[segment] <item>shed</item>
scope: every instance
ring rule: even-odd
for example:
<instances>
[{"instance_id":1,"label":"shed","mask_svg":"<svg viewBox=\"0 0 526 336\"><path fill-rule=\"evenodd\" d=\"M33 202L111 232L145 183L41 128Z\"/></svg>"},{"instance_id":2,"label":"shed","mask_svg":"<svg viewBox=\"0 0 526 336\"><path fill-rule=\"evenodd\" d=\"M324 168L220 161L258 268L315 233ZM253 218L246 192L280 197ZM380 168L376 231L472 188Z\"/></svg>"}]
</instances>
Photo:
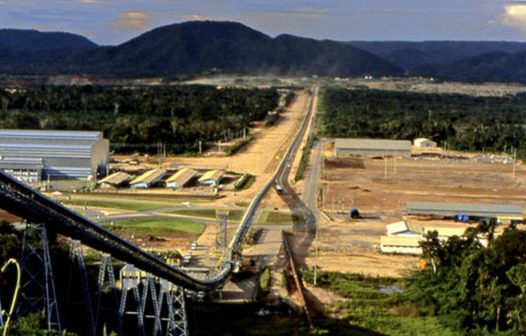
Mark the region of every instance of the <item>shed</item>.
<instances>
[{"instance_id":1,"label":"shed","mask_svg":"<svg viewBox=\"0 0 526 336\"><path fill-rule=\"evenodd\" d=\"M416 138L413 143L415 147L436 147L437 145L437 143L429 139L425 138Z\"/></svg>"},{"instance_id":2,"label":"shed","mask_svg":"<svg viewBox=\"0 0 526 336\"><path fill-rule=\"evenodd\" d=\"M220 170L210 170L212 171L207 171L204 175L199 178L198 183L204 185L215 186L219 185L220 181L224 175L224 171Z\"/></svg>"},{"instance_id":3,"label":"shed","mask_svg":"<svg viewBox=\"0 0 526 336\"><path fill-rule=\"evenodd\" d=\"M336 138L334 148L335 156L339 158L357 156L400 156L409 157L411 154L411 142L407 140L395 140L373 139L348 139Z\"/></svg>"},{"instance_id":4,"label":"shed","mask_svg":"<svg viewBox=\"0 0 526 336\"><path fill-rule=\"evenodd\" d=\"M183 168L174 174L166 180L166 187L174 189L183 187L197 174L196 171L190 168Z\"/></svg>"},{"instance_id":5,"label":"shed","mask_svg":"<svg viewBox=\"0 0 526 336\"><path fill-rule=\"evenodd\" d=\"M162 169L153 169L141 175L130 182L131 188L136 189L146 189L159 182L166 175L166 171Z\"/></svg>"},{"instance_id":6,"label":"shed","mask_svg":"<svg viewBox=\"0 0 526 336\"><path fill-rule=\"evenodd\" d=\"M98 182L101 186L102 187L117 187L122 186L128 182L133 178L133 176L125 172L116 172L114 173L109 175Z\"/></svg>"}]
</instances>

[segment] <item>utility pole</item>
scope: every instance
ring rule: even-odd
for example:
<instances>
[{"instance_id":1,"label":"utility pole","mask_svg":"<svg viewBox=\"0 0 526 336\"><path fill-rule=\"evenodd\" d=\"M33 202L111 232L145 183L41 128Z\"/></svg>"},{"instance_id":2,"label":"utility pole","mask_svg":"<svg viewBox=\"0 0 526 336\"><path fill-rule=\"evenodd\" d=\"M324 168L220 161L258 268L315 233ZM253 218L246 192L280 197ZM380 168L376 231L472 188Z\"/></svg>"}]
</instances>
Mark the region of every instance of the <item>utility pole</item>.
<instances>
[{"instance_id":1,"label":"utility pole","mask_svg":"<svg viewBox=\"0 0 526 336\"><path fill-rule=\"evenodd\" d=\"M198 142L199 150L199 155L202 155L202 141L200 141Z\"/></svg>"}]
</instances>

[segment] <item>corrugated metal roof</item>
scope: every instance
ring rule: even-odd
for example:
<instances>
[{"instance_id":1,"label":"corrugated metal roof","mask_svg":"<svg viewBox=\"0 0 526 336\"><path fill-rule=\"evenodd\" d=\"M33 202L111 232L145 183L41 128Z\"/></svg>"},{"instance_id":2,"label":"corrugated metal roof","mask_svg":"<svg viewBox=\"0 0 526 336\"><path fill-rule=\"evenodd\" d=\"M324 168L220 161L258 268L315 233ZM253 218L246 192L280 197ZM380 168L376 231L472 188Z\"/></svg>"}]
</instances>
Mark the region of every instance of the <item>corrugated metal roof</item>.
<instances>
[{"instance_id":1,"label":"corrugated metal roof","mask_svg":"<svg viewBox=\"0 0 526 336\"><path fill-rule=\"evenodd\" d=\"M457 214L486 217L495 217L501 215L518 215L522 216L523 212L523 208L517 205L503 204L473 204L451 203L419 202L409 202L411 201L405 203L408 214L437 215L453 216Z\"/></svg>"},{"instance_id":2,"label":"corrugated metal roof","mask_svg":"<svg viewBox=\"0 0 526 336\"><path fill-rule=\"evenodd\" d=\"M374 139L358 139L356 138L352 139L337 138L335 141L335 149L359 149L382 150L397 151L395 150L404 151L411 151L411 142L408 140L396 140Z\"/></svg>"},{"instance_id":3,"label":"corrugated metal roof","mask_svg":"<svg viewBox=\"0 0 526 336\"><path fill-rule=\"evenodd\" d=\"M196 171L190 168L183 168L174 174L166 180L167 183L174 182L175 182L179 185L185 184L188 181L197 174Z\"/></svg>"},{"instance_id":4,"label":"corrugated metal roof","mask_svg":"<svg viewBox=\"0 0 526 336\"><path fill-rule=\"evenodd\" d=\"M115 185L119 185L127 181L133 177L129 174L124 172L116 172L114 173L109 175L103 179L98 182L101 183L106 183Z\"/></svg>"},{"instance_id":5,"label":"corrugated metal roof","mask_svg":"<svg viewBox=\"0 0 526 336\"><path fill-rule=\"evenodd\" d=\"M91 140L96 141L102 138L102 132L90 131L72 131L50 130L31 130L9 129L0 129L0 138L26 138L33 139L37 138L46 139L83 140Z\"/></svg>"},{"instance_id":6,"label":"corrugated metal roof","mask_svg":"<svg viewBox=\"0 0 526 336\"><path fill-rule=\"evenodd\" d=\"M203 182L207 180L218 181L219 181L224 174L225 173L221 170L210 170L212 171L207 171L203 176L199 178L198 182Z\"/></svg>"},{"instance_id":7,"label":"corrugated metal roof","mask_svg":"<svg viewBox=\"0 0 526 336\"><path fill-rule=\"evenodd\" d=\"M131 184L144 183L148 184L152 184L160 180L166 173L166 171L158 168L159 169L153 169L144 173L136 178L129 183Z\"/></svg>"},{"instance_id":8,"label":"corrugated metal roof","mask_svg":"<svg viewBox=\"0 0 526 336\"><path fill-rule=\"evenodd\" d=\"M0 168L5 169L43 169L43 160L40 158L36 158L14 157L0 157Z\"/></svg>"}]
</instances>

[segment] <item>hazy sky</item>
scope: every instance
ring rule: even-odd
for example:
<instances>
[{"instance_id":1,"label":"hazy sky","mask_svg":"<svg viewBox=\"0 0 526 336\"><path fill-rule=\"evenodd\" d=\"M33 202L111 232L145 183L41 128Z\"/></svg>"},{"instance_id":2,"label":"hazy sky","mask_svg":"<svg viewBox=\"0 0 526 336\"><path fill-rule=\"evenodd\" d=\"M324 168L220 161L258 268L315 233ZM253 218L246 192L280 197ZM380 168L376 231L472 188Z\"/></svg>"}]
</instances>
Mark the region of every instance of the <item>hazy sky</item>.
<instances>
[{"instance_id":1,"label":"hazy sky","mask_svg":"<svg viewBox=\"0 0 526 336\"><path fill-rule=\"evenodd\" d=\"M238 21L273 36L283 33L319 38L342 40L503 40L526 41L526 1L472 0L314 0L231 0L211 1L189 0L0 0L0 28L31 28L46 31L65 31L82 34L99 44L118 44L147 30L162 25L191 20L221 20Z\"/></svg>"}]
</instances>

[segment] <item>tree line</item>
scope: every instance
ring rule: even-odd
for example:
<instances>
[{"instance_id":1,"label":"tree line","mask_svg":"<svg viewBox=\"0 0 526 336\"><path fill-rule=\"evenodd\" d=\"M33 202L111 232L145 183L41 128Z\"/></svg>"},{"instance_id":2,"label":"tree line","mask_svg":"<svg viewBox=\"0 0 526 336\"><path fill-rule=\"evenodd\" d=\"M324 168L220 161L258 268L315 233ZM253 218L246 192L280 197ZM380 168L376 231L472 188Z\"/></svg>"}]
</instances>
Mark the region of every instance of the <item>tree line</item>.
<instances>
[{"instance_id":1,"label":"tree line","mask_svg":"<svg viewBox=\"0 0 526 336\"><path fill-rule=\"evenodd\" d=\"M240 132L245 128L250 128L253 122L263 120L267 114L278 106L279 94L275 89L251 89L229 88L220 89L211 86L187 85L174 86L134 87L80 86L45 86L32 88L0 90L0 128L75 130L90 130L103 131L105 136L121 151L155 151L155 145L160 142L166 143L167 150L172 153L193 152L198 151L198 142L216 141L229 134Z\"/></svg>"},{"instance_id":2,"label":"tree line","mask_svg":"<svg viewBox=\"0 0 526 336\"><path fill-rule=\"evenodd\" d=\"M447 145L450 149L473 151L510 152L517 148L519 156L526 157L526 133L524 127L526 116L526 94L503 97L478 97L456 94L432 94L384 91L363 89L349 90L338 88L326 88L322 94L320 114L323 135L333 137L355 137L401 139L411 140L421 137L430 138L442 146Z\"/></svg>"},{"instance_id":3,"label":"tree line","mask_svg":"<svg viewBox=\"0 0 526 336\"><path fill-rule=\"evenodd\" d=\"M423 270L413 272L407 280L406 295L409 300L419 303L423 314L437 315L443 324L458 330L462 330L469 335L526 335L526 246L524 242L526 238L526 232L511 226L505 229L503 234L494 239L493 235L496 223L492 221L488 223L483 222L476 228L468 229L463 237L454 236L445 241L440 240L436 231L428 233L425 241L421 243L424 256L429 263ZM477 238L481 233L488 236L488 247L483 247Z\"/></svg>"}]
</instances>

